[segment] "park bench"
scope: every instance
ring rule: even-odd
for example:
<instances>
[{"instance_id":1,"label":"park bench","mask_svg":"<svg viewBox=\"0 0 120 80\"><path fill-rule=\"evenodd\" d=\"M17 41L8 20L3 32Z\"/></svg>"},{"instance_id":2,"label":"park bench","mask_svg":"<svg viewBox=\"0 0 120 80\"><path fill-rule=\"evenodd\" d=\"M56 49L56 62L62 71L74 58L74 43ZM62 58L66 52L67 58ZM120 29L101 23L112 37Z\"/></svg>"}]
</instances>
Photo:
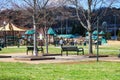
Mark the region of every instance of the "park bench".
<instances>
[{"instance_id":1,"label":"park bench","mask_svg":"<svg viewBox=\"0 0 120 80\"><path fill-rule=\"evenodd\" d=\"M120 48L119 51L118 58L120 58Z\"/></svg>"},{"instance_id":2,"label":"park bench","mask_svg":"<svg viewBox=\"0 0 120 80\"><path fill-rule=\"evenodd\" d=\"M2 51L2 47L0 43L0 51Z\"/></svg>"},{"instance_id":3,"label":"park bench","mask_svg":"<svg viewBox=\"0 0 120 80\"><path fill-rule=\"evenodd\" d=\"M28 52L31 51L32 51L32 55L33 54L34 48L33 46L27 46L26 53L28 56ZM39 52L40 50L43 54L44 52L44 51L42 47L37 47L37 51Z\"/></svg>"},{"instance_id":4,"label":"park bench","mask_svg":"<svg viewBox=\"0 0 120 80\"><path fill-rule=\"evenodd\" d=\"M66 52L67 57L68 55L68 51L76 51L78 56L79 52L82 52L83 56L84 54L84 49L83 48L79 48L76 46L61 46L61 56L65 50Z\"/></svg>"},{"instance_id":5,"label":"park bench","mask_svg":"<svg viewBox=\"0 0 120 80\"><path fill-rule=\"evenodd\" d=\"M3 47L4 49L4 44L0 42L0 50L1 52Z\"/></svg>"}]
</instances>

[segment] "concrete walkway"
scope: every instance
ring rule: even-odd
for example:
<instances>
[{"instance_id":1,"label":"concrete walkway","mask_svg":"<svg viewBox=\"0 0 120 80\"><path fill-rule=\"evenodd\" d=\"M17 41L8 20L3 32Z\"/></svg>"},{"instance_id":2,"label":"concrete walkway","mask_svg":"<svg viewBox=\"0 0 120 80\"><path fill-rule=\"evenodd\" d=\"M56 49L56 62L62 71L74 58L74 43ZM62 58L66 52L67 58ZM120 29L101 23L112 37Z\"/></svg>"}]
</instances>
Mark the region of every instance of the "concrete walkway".
<instances>
[{"instance_id":1,"label":"concrete walkway","mask_svg":"<svg viewBox=\"0 0 120 80\"><path fill-rule=\"evenodd\" d=\"M87 57L89 56L79 55L71 55L65 56L67 55L59 56L48 56L51 57L55 57L55 59L47 60L26 60L22 59L24 60L20 59L17 60L14 58L19 57L25 57L26 58L31 56L32 55L27 55L24 53L19 53L15 54L0 54L0 58L1 56L0 61L1 62L15 62L28 63L33 64L48 63L69 63L73 62L88 61L97 61L97 58L96 57L92 58ZM116 55L116 57L99 57L99 61L109 61L114 62L112 61L119 62L120 62L120 57L119 59ZM8 58L6 58L3 56L8 56ZM42 57L40 55L37 57ZM2 55L3 57L1 57ZM9 57L10 56L12 57Z\"/></svg>"}]
</instances>

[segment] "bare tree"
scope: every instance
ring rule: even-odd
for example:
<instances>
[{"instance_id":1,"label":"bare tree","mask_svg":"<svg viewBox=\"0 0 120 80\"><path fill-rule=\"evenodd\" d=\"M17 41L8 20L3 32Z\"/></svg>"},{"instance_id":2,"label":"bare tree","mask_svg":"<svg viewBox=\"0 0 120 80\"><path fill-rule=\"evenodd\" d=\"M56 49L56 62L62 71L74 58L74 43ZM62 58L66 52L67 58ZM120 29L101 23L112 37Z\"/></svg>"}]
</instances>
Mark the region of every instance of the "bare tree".
<instances>
[{"instance_id":1,"label":"bare tree","mask_svg":"<svg viewBox=\"0 0 120 80\"><path fill-rule=\"evenodd\" d=\"M45 10L47 9L45 9L49 1L50 0L11 0L12 6L15 8L13 9L20 10L24 11L25 14L31 16L31 19L34 20L28 23L32 24L31 23L33 24L34 31L35 29L34 40L34 55L38 56L37 55L37 42L36 37L37 39L37 35L36 31L37 31L42 20L44 20L45 22L43 29L44 29L46 33L46 18L45 19L46 15L47 15ZM42 17L40 16L42 13Z\"/></svg>"},{"instance_id":2,"label":"bare tree","mask_svg":"<svg viewBox=\"0 0 120 80\"><path fill-rule=\"evenodd\" d=\"M48 48L47 43L47 31L50 26L55 22L55 18L54 13L56 5L57 6L63 5L65 2L65 0L60 0L62 1L56 0L20 0L22 1L16 0L11 0L11 5L12 5L14 10L19 10L23 11L24 14L22 15L27 15L31 16L31 19L33 15L34 17L33 22L35 23L32 23L36 25L33 26L36 26L37 31L39 28L43 29L42 31L44 32L44 36L46 41L46 48ZM46 53L48 53L48 49L45 50L47 50ZM25 24L26 23L28 23L26 20ZM32 21L30 23L29 21L30 25L32 22Z\"/></svg>"},{"instance_id":3,"label":"bare tree","mask_svg":"<svg viewBox=\"0 0 120 80\"><path fill-rule=\"evenodd\" d=\"M4 11L10 7L10 0L2 0L0 3L0 12ZM4 24L2 23L7 19L5 17L1 16L0 17L2 20L1 22L0 20L0 24Z\"/></svg>"},{"instance_id":4,"label":"bare tree","mask_svg":"<svg viewBox=\"0 0 120 80\"><path fill-rule=\"evenodd\" d=\"M0 10L3 10L10 7L10 2L12 1L8 0L2 0L0 3Z\"/></svg>"},{"instance_id":5,"label":"bare tree","mask_svg":"<svg viewBox=\"0 0 120 80\"><path fill-rule=\"evenodd\" d=\"M30 7L33 9L33 22L34 26L33 24L34 28L35 32L36 32L36 26L38 25L35 25L39 22L38 21L37 19L39 15L37 15L39 10L40 13L42 9L43 12L44 11L43 17L45 21L44 27L45 27L46 30L46 27L46 20L45 15L46 17L46 12L45 8L49 0L32 0L34 1L28 0L24 0L29 6ZM37 50L36 47L37 49L36 38L36 33L34 35L34 52L37 57ZM45 31L46 45L46 53L48 53L48 47L47 42L48 44L46 32L47 31L45 30Z\"/></svg>"},{"instance_id":6,"label":"bare tree","mask_svg":"<svg viewBox=\"0 0 120 80\"><path fill-rule=\"evenodd\" d=\"M107 8L103 11L95 15L94 16L94 11L97 9L99 9L103 7L110 7L118 0L69 0L69 3L72 3L70 4L76 8L76 10L77 16L79 21L84 28L88 31L89 35L89 51L88 52L89 54L93 54L92 43L92 34L94 27L95 29L95 25L97 22L97 18L99 18L99 19L106 13L107 9Z\"/></svg>"}]
</instances>

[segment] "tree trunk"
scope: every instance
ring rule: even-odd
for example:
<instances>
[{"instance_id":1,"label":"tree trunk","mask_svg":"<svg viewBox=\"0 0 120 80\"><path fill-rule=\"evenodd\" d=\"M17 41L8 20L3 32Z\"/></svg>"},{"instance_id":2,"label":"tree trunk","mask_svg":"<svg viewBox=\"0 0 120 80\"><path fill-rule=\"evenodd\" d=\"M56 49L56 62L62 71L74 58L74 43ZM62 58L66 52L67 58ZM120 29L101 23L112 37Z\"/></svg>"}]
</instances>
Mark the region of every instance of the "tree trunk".
<instances>
[{"instance_id":1,"label":"tree trunk","mask_svg":"<svg viewBox=\"0 0 120 80\"><path fill-rule=\"evenodd\" d=\"M34 4L33 15L33 25L35 33L34 34L34 56L38 56L37 45L37 38L36 25L36 0L34 0Z\"/></svg>"},{"instance_id":2,"label":"tree trunk","mask_svg":"<svg viewBox=\"0 0 120 80\"><path fill-rule=\"evenodd\" d=\"M92 54L93 54L92 43L92 32L89 32L89 52L87 53Z\"/></svg>"}]
</instances>

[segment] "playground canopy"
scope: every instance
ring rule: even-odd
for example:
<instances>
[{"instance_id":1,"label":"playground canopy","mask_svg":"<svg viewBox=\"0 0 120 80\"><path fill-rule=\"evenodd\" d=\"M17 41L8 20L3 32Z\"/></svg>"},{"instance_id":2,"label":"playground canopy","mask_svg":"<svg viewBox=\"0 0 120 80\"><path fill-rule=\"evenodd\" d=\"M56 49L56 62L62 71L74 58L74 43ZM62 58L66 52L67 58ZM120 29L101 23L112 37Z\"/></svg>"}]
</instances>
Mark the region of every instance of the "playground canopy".
<instances>
[{"instance_id":1,"label":"playground canopy","mask_svg":"<svg viewBox=\"0 0 120 80\"><path fill-rule=\"evenodd\" d=\"M52 35L56 35L55 31L51 28L49 28L47 32L47 34Z\"/></svg>"},{"instance_id":2,"label":"playground canopy","mask_svg":"<svg viewBox=\"0 0 120 80\"><path fill-rule=\"evenodd\" d=\"M6 26L0 27L0 31L25 31L25 29L22 29L17 27L13 24L12 23L8 23Z\"/></svg>"},{"instance_id":3,"label":"playground canopy","mask_svg":"<svg viewBox=\"0 0 120 80\"><path fill-rule=\"evenodd\" d=\"M11 23L8 23L7 25L0 27L0 37L4 39L5 45L5 46L12 45L17 45L18 44L18 40L21 36L22 33L20 33L25 31L25 29L18 28L18 27Z\"/></svg>"},{"instance_id":4,"label":"playground canopy","mask_svg":"<svg viewBox=\"0 0 120 80\"><path fill-rule=\"evenodd\" d=\"M34 34L35 32L35 30L31 29L33 30L27 30L25 33L25 34L30 35Z\"/></svg>"},{"instance_id":5,"label":"playground canopy","mask_svg":"<svg viewBox=\"0 0 120 80\"><path fill-rule=\"evenodd\" d=\"M92 34L94 35L97 35L98 33L98 31L96 30L95 31L94 30Z\"/></svg>"},{"instance_id":6,"label":"playground canopy","mask_svg":"<svg viewBox=\"0 0 120 80\"><path fill-rule=\"evenodd\" d=\"M57 35L57 37L62 38L75 38L80 37L72 34L59 34L61 35Z\"/></svg>"},{"instance_id":7,"label":"playground canopy","mask_svg":"<svg viewBox=\"0 0 120 80\"><path fill-rule=\"evenodd\" d=\"M105 33L106 32L102 31L98 34L103 35L105 35Z\"/></svg>"}]
</instances>

